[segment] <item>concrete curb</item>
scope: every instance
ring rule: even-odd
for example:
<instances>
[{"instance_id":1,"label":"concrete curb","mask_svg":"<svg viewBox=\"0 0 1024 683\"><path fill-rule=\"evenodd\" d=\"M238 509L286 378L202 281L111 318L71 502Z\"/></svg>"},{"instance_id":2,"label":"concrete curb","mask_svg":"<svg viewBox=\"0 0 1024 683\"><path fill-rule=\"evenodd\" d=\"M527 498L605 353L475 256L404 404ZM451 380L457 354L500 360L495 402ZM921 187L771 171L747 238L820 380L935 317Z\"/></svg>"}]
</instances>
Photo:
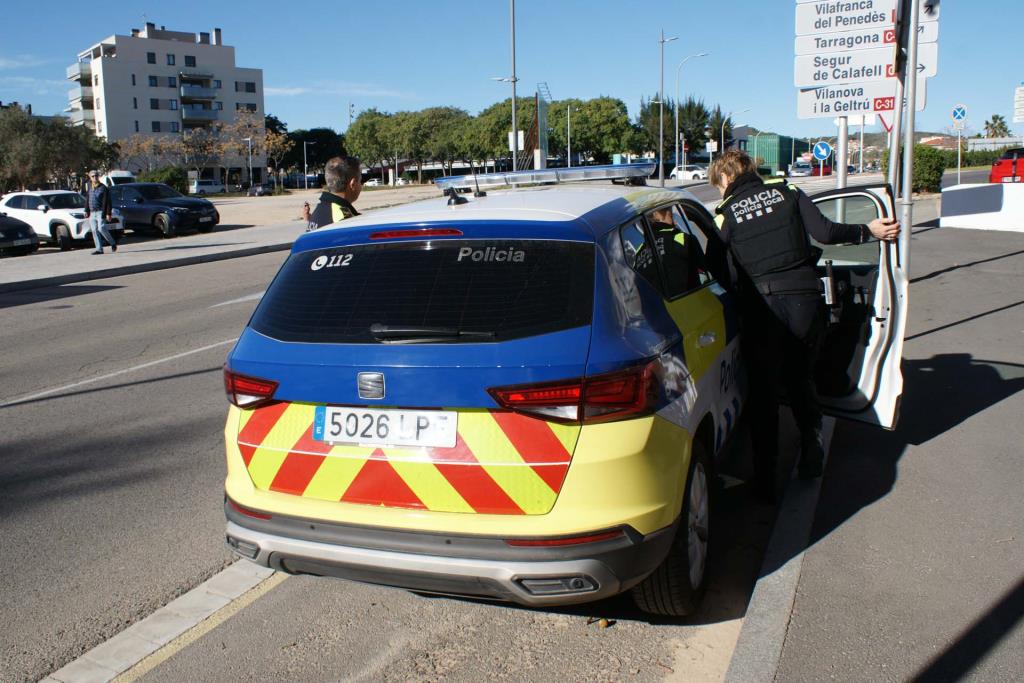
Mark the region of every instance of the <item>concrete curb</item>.
<instances>
[{"instance_id":1,"label":"concrete curb","mask_svg":"<svg viewBox=\"0 0 1024 683\"><path fill-rule=\"evenodd\" d=\"M274 574L273 570L240 559L211 578L125 630L97 646L79 658L44 678L44 682L79 683L87 681L109 681L166 645L258 585Z\"/></svg>"},{"instance_id":2,"label":"concrete curb","mask_svg":"<svg viewBox=\"0 0 1024 683\"><path fill-rule=\"evenodd\" d=\"M191 256L186 256L147 263L134 264L79 273L39 278L14 282L0 283L0 293L29 290L43 287L54 286L173 268L287 250L293 246L293 240L285 243L277 243Z\"/></svg>"},{"instance_id":3,"label":"concrete curb","mask_svg":"<svg viewBox=\"0 0 1024 683\"><path fill-rule=\"evenodd\" d=\"M792 480L786 490L762 564L762 569L747 609L743 625L725 679L726 683L772 682L775 678L788 629L802 567L802 562L810 535L821 487L821 478L812 481ZM826 447L826 464L835 421L830 419L824 422L823 429ZM768 573L773 566L778 568Z\"/></svg>"}]
</instances>

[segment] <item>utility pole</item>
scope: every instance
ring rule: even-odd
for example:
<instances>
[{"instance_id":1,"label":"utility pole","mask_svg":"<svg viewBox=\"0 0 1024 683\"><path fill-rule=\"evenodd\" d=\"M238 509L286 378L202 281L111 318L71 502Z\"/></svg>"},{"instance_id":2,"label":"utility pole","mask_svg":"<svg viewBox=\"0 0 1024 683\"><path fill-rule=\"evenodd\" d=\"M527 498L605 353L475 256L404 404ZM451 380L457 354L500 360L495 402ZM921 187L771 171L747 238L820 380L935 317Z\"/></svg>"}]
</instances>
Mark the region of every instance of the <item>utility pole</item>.
<instances>
[{"instance_id":1,"label":"utility pole","mask_svg":"<svg viewBox=\"0 0 1024 683\"><path fill-rule=\"evenodd\" d=\"M517 80L516 71L516 52L515 29L515 0L510 0L511 45L511 63L512 71L511 75L512 91L512 100L511 104L512 114L512 153L513 171L518 170L518 134L516 92L516 84Z\"/></svg>"},{"instance_id":2,"label":"utility pole","mask_svg":"<svg viewBox=\"0 0 1024 683\"><path fill-rule=\"evenodd\" d=\"M355 108L354 103L349 102L348 107L348 127L351 127L354 117L354 112Z\"/></svg>"},{"instance_id":3,"label":"utility pole","mask_svg":"<svg viewBox=\"0 0 1024 683\"><path fill-rule=\"evenodd\" d=\"M675 166L680 167L680 158L679 156L680 146L684 146L683 155L683 164L685 167L685 145L680 144L681 140L679 122L680 97L679 88L679 79L681 69L689 59L708 56L709 53L703 52L694 55L690 55L681 61L677 67L674 111L675 117L675 136L674 140L675 150Z\"/></svg>"},{"instance_id":4,"label":"utility pole","mask_svg":"<svg viewBox=\"0 0 1024 683\"><path fill-rule=\"evenodd\" d=\"M303 141L304 174L304 186L308 191L308 175L307 152L307 146L316 144L315 142Z\"/></svg>"},{"instance_id":5,"label":"utility pole","mask_svg":"<svg viewBox=\"0 0 1024 683\"><path fill-rule=\"evenodd\" d=\"M665 43L677 40L677 37L666 38L662 28L659 42L660 44L660 76L659 99L659 136L658 145L659 185L663 188L665 184L664 177L664 103L664 47Z\"/></svg>"},{"instance_id":6,"label":"utility pole","mask_svg":"<svg viewBox=\"0 0 1024 683\"><path fill-rule=\"evenodd\" d=\"M903 164L903 181L901 205L902 211L900 243L900 253L902 265L909 273L909 251L910 235L913 222L913 170L915 127L918 53L919 37L918 29L921 3L911 0L907 34L908 38L905 76L906 106L906 119ZM891 165L896 166L895 161L891 159Z\"/></svg>"}]
</instances>

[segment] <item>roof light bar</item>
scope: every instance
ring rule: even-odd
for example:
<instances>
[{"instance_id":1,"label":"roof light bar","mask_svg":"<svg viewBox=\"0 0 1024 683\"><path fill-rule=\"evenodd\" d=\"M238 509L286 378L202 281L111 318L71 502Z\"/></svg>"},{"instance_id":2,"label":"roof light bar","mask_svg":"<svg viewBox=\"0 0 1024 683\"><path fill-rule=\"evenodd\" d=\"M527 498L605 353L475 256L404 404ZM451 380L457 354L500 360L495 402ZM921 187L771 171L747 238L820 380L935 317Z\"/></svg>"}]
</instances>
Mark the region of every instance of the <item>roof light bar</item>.
<instances>
[{"instance_id":1,"label":"roof light bar","mask_svg":"<svg viewBox=\"0 0 1024 683\"><path fill-rule=\"evenodd\" d=\"M656 163L625 164L519 171L515 172L439 177L434 182L442 190L453 188L460 190L471 190L477 187L486 188L535 184L560 183L593 180L607 180L650 177L657 168Z\"/></svg>"}]
</instances>

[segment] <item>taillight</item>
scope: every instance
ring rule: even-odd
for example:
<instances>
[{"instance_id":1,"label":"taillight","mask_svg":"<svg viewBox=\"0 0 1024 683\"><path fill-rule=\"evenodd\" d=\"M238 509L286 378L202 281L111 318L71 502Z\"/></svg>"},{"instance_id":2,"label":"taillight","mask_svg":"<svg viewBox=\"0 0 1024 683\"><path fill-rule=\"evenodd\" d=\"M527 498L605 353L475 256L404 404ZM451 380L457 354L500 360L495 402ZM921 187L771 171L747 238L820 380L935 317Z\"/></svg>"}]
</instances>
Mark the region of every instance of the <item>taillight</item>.
<instances>
[{"instance_id":1,"label":"taillight","mask_svg":"<svg viewBox=\"0 0 1024 683\"><path fill-rule=\"evenodd\" d=\"M595 543L624 537L625 533L621 528L609 531L576 536L555 538L515 539L507 539L505 544L516 547L554 547Z\"/></svg>"},{"instance_id":2,"label":"taillight","mask_svg":"<svg viewBox=\"0 0 1024 683\"><path fill-rule=\"evenodd\" d=\"M457 229L451 228L428 228L426 229L406 229L375 232L370 235L370 240L391 239L433 237L442 236L449 237L462 236L463 232Z\"/></svg>"},{"instance_id":3,"label":"taillight","mask_svg":"<svg viewBox=\"0 0 1024 683\"><path fill-rule=\"evenodd\" d=\"M225 366L224 371L224 381L225 391L229 402L238 407L249 409L265 405L273 400L273 395L278 386L278 382L243 375L233 372Z\"/></svg>"},{"instance_id":4,"label":"taillight","mask_svg":"<svg viewBox=\"0 0 1024 683\"><path fill-rule=\"evenodd\" d=\"M555 421L588 424L637 417L655 412L660 394L654 381L655 371L661 360L656 360L624 370L590 377L554 382L494 388L488 390L497 403L506 409Z\"/></svg>"}]
</instances>

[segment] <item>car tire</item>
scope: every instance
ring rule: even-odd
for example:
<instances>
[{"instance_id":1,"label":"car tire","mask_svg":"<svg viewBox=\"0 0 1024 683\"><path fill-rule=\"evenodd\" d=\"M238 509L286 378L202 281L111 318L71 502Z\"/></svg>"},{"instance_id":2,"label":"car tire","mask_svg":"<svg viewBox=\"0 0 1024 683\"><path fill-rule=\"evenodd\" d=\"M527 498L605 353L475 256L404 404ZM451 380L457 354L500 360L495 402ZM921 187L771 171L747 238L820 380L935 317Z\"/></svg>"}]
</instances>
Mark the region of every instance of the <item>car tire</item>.
<instances>
[{"instance_id":1,"label":"car tire","mask_svg":"<svg viewBox=\"0 0 1024 683\"><path fill-rule=\"evenodd\" d=\"M709 458L702 443L694 440L679 525L669 553L657 569L632 590L633 599L638 608L649 614L676 617L692 614L699 606L708 582L708 550L710 546L713 477Z\"/></svg>"},{"instance_id":2,"label":"car tire","mask_svg":"<svg viewBox=\"0 0 1024 683\"><path fill-rule=\"evenodd\" d=\"M52 228L53 232L53 240L56 246L62 251L68 251L74 248L69 227L63 224L57 224Z\"/></svg>"},{"instance_id":3,"label":"car tire","mask_svg":"<svg viewBox=\"0 0 1024 683\"><path fill-rule=\"evenodd\" d=\"M168 238L173 237L176 231L167 214L162 213L156 215L153 220L153 224L163 237Z\"/></svg>"}]
</instances>

